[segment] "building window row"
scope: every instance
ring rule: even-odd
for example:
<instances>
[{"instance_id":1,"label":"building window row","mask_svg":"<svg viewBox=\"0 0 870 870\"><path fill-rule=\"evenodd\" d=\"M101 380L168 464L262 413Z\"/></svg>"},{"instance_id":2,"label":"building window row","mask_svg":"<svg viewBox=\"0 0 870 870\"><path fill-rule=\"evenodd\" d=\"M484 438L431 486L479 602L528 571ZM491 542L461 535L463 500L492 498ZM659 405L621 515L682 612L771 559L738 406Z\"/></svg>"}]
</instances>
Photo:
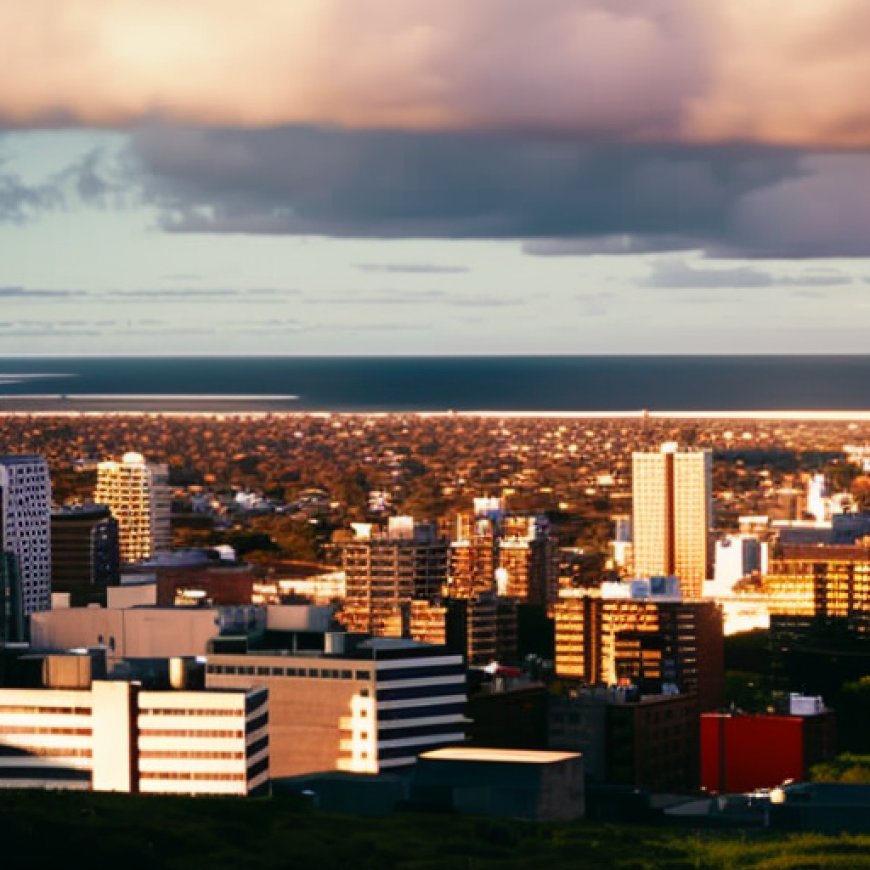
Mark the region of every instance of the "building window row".
<instances>
[{"instance_id":1,"label":"building window row","mask_svg":"<svg viewBox=\"0 0 870 870\"><path fill-rule=\"evenodd\" d=\"M0 746L0 757L22 756L23 755L44 757L73 758L88 758L92 757L92 749L33 746L6 746Z\"/></svg>"},{"instance_id":2,"label":"building window row","mask_svg":"<svg viewBox=\"0 0 870 870\"><path fill-rule=\"evenodd\" d=\"M0 705L0 715L7 714L18 714L41 715L50 714L91 715L91 708L77 707L51 707L20 705Z\"/></svg>"},{"instance_id":3,"label":"building window row","mask_svg":"<svg viewBox=\"0 0 870 870\"><path fill-rule=\"evenodd\" d=\"M217 708L213 709L207 708L198 709L184 708L140 708L140 715L183 716L209 717L228 716L238 716L241 711L225 708Z\"/></svg>"},{"instance_id":4,"label":"building window row","mask_svg":"<svg viewBox=\"0 0 870 870\"><path fill-rule=\"evenodd\" d=\"M238 751L212 751L192 750L188 751L182 750L141 750L138 755L142 759L210 759L241 760L245 757L245 753Z\"/></svg>"},{"instance_id":5,"label":"building window row","mask_svg":"<svg viewBox=\"0 0 870 870\"><path fill-rule=\"evenodd\" d=\"M37 727L30 726L23 725L4 725L0 726L0 734L15 734L23 736L32 735L62 735L85 736L91 736L92 732L90 728Z\"/></svg>"},{"instance_id":6,"label":"building window row","mask_svg":"<svg viewBox=\"0 0 870 870\"><path fill-rule=\"evenodd\" d=\"M246 781L247 777L247 773L219 773L183 772L143 772L140 772L140 779L145 780L172 780L195 781Z\"/></svg>"},{"instance_id":7,"label":"building window row","mask_svg":"<svg viewBox=\"0 0 870 870\"><path fill-rule=\"evenodd\" d=\"M240 739L245 736L243 730L209 730L203 729L195 730L173 729L142 728L139 732L139 737L164 737L187 738L229 738Z\"/></svg>"},{"instance_id":8,"label":"building window row","mask_svg":"<svg viewBox=\"0 0 870 870\"><path fill-rule=\"evenodd\" d=\"M370 671L353 671L345 669L335 669L280 667L244 665L231 665L209 664L206 669L208 674L215 674L280 677L314 678L319 679L369 680L371 676Z\"/></svg>"}]
</instances>

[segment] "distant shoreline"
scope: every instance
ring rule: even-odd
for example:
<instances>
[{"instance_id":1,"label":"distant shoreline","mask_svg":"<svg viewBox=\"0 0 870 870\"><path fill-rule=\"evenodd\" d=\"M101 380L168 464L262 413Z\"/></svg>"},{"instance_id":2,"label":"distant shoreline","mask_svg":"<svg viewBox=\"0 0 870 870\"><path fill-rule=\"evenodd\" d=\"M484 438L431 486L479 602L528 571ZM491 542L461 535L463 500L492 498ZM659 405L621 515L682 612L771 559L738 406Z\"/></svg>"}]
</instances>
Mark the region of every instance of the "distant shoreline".
<instances>
[{"instance_id":1,"label":"distant shoreline","mask_svg":"<svg viewBox=\"0 0 870 870\"><path fill-rule=\"evenodd\" d=\"M870 422L870 410L789 409L743 410L629 410L539 411L482 409L474 410L366 410L287 407L287 403L296 403L300 397L289 395L276 396L266 395L90 395L0 395L0 416L142 416L205 417L218 415L231 417L298 416L326 416L371 417L406 416L441 418L582 419L668 420L767 420L833 422Z\"/></svg>"}]
</instances>

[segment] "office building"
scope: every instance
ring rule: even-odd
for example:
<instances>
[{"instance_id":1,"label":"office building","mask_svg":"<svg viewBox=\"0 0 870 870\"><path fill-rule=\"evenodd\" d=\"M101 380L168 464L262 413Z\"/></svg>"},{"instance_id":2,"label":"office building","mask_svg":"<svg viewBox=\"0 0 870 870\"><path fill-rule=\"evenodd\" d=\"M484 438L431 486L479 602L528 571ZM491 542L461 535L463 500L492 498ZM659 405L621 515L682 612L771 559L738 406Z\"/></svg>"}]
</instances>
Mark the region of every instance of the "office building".
<instances>
[{"instance_id":1,"label":"office building","mask_svg":"<svg viewBox=\"0 0 870 870\"><path fill-rule=\"evenodd\" d=\"M509 515L503 520L498 541L496 578L498 594L512 598L522 603L548 608L555 602L558 589L559 556L556 538L551 534L549 522L544 515Z\"/></svg>"},{"instance_id":2,"label":"office building","mask_svg":"<svg viewBox=\"0 0 870 870\"><path fill-rule=\"evenodd\" d=\"M483 593L491 592L495 589L496 551L496 520L491 517L468 513L461 513L457 517L454 539L450 542L449 557L448 586L450 596L456 598L471 598Z\"/></svg>"},{"instance_id":3,"label":"office building","mask_svg":"<svg viewBox=\"0 0 870 870\"><path fill-rule=\"evenodd\" d=\"M170 497L168 485L168 471L166 466L148 464L140 453L127 452L120 462L108 461L97 465L97 481L94 497L96 503L108 506L119 525L120 554L122 563L134 563L153 558L156 554L168 551L171 546L170 519Z\"/></svg>"},{"instance_id":4,"label":"office building","mask_svg":"<svg viewBox=\"0 0 870 870\"><path fill-rule=\"evenodd\" d=\"M120 584L120 560L118 523L106 505L91 505L54 511L51 516L51 559L52 592L70 592L72 605L79 606L95 603L105 604L106 587Z\"/></svg>"},{"instance_id":5,"label":"office building","mask_svg":"<svg viewBox=\"0 0 870 870\"><path fill-rule=\"evenodd\" d=\"M133 683L96 681L87 689L0 689L0 729L6 751L0 753L0 788L44 788L164 794L252 796L268 789L269 776L268 701L266 691L189 692L143 692Z\"/></svg>"},{"instance_id":6,"label":"office building","mask_svg":"<svg viewBox=\"0 0 870 870\"><path fill-rule=\"evenodd\" d=\"M558 676L575 679L587 685L638 687L643 695L676 692L697 694L701 710L715 709L721 701L724 681L722 613L713 601L682 601L665 585L662 593L635 591L636 596L589 592L573 594L563 592L555 608L556 630L556 671Z\"/></svg>"},{"instance_id":7,"label":"office building","mask_svg":"<svg viewBox=\"0 0 870 870\"><path fill-rule=\"evenodd\" d=\"M783 545L776 548L763 583L771 617L797 617L822 623L834 621L856 634L867 634L870 630L870 547L862 545L836 545L794 546Z\"/></svg>"},{"instance_id":8,"label":"office building","mask_svg":"<svg viewBox=\"0 0 870 870\"><path fill-rule=\"evenodd\" d=\"M417 523L410 517L393 517L386 528L376 528L369 524L354 524L354 538L341 546L342 566L346 575L346 595L341 618L348 631L379 636L398 637L407 636L407 607L413 599L429 599L440 594L447 577L447 542L439 537L435 526Z\"/></svg>"},{"instance_id":9,"label":"office building","mask_svg":"<svg viewBox=\"0 0 870 870\"><path fill-rule=\"evenodd\" d=\"M497 601L493 594L470 598L449 598L411 601L409 608L409 634L412 639L419 642L445 646L453 651L464 655L469 666L485 666L498 658L497 634L499 622Z\"/></svg>"},{"instance_id":10,"label":"office building","mask_svg":"<svg viewBox=\"0 0 870 870\"><path fill-rule=\"evenodd\" d=\"M209 654L206 669L207 688L267 688L269 692L271 765L273 778L333 770L362 773L379 773L410 766L421 751L464 741L466 730L464 711L467 698L463 657L442 647L424 645L405 640L376 638L340 652L342 646L352 640L341 634L328 636L327 653L289 653L285 651L257 651L246 654Z\"/></svg>"},{"instance_id":11,"label":"office building","mask_svg":"<svg viewBox=\"0 0 870 870\"><path fill-rule=\"evenodd\" d=\"M551 749L570 750L582 753L587 777L598 782L631 786L666 792L692 791L698 787L698 748L699 716L697 700L694 695L641 695L637 689L604 688L586 688L549 696L548 721L548 745Z\"/></svg>"},{"instance_id":12,"label":"office building","mask_svg":"<svg viewBox=\"0 0 870 870\"><path fill-rule=\"evenodd\" d=\"M708 450L681 453L674 443L667 443L656 453L634 453L632 457L632 549L633 571L636 576L676 575L680 578L684 596L690 598L700 597L704 581L710 576L711 563L712 493L712 453Z\"/></svg>"},{"instance_id":13,"label":"office building","mask_svg":"<svg viewBox=\"0 0 870 870\"><path fill-rule=\"evenodd\" d=\"M51 609L51 490L48 467L44 459L37 456L0 456L0 552L12 553L18 569L11 574L20 585L18 596L22 613L27 618L31 613Z\"/></svg>"}]
</instances>

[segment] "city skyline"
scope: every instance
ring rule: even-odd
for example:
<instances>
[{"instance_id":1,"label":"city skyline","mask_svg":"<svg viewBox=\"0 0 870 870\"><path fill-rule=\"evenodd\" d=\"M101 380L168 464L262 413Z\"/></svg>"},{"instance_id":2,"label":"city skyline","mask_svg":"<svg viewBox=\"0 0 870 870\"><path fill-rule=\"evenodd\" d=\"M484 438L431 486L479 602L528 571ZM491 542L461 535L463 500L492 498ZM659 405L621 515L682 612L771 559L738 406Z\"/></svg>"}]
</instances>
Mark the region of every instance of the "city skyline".
<instances>
[{"instance_id":1,"label":"city skyline","mask_svg":"<svg viewBox=\"0 0 870 870\"><path fill-rule=\"evenodd\" d=\"M870 114L857 83L867 78L870 17L852 0L802 5L785 16L774 2L693 4L685 0L603 4L596 0L462 4L372 0L365 14L347 0L247 4L102 0L0 2L0 32L16 35L2 46L11 73L0 84L0 347L7 354L150 353L249 354L864 353L870 314L866 293L870 277Z\"/></svg>"}]
</instances>

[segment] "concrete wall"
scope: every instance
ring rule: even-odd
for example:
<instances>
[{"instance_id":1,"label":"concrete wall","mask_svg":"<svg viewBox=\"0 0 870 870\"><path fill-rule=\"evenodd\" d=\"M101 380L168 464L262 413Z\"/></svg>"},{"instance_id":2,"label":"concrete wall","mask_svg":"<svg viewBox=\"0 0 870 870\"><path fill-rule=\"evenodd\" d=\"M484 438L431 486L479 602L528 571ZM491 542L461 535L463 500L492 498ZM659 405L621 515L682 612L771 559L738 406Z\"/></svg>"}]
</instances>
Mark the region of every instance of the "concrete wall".
<instances>
[{"instance_id":1,"label":"concrete wall","mask_svg":"<svg viewBox=\"0 0 870 870\"><path fill-rule=\"evenodd\" d=\"M164 609L160 608L137 608L122 610L112 610L101 608L74 608L34 614L31 620L31 641L34 648L63 650L107 645L107 659L111 664L122 658L162 658L206 655L207 641L218 633L217 610L193 608Z\"/></svg>"}]
</instances>

